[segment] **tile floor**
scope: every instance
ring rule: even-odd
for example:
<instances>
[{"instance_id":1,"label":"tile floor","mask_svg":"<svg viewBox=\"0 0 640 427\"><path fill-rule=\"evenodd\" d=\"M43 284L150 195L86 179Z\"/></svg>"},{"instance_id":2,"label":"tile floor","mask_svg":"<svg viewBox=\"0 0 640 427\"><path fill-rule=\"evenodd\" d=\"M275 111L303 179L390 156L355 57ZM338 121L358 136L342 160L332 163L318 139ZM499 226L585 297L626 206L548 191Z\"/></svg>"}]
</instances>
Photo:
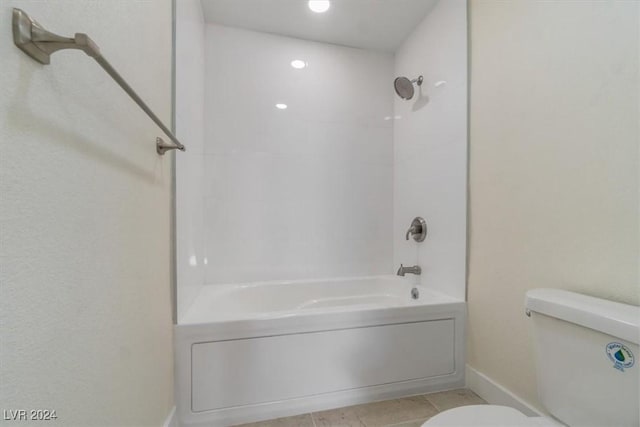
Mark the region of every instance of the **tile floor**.
<instances>
[{"instance_id":1,"label":"tile floor","mask_svg":"<svg viewBox=\"0 0 640 427\"><path fill-rule=\"evenodd\" d=\"M358 405L296 416L243 425L240 427L390 427L419 427L428 419L441 411L460 406L487 403L467 388L455 390Z\"/></svg>"}]
</instances>

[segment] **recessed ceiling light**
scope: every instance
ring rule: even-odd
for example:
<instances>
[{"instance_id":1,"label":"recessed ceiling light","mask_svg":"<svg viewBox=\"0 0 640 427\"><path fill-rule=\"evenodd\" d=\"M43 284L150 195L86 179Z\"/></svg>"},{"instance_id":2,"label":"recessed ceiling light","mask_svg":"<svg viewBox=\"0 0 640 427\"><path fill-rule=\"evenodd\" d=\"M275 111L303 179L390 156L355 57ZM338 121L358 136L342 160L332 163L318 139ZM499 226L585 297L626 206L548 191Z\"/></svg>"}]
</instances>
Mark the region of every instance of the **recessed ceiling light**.
<instances>
[{"instance_id":1,"label":"recessed ceiling light","mask_svg":"<svg viewBox=\"0 0 640 427\"><path fill-rule=\"evenodd\" d=\"M277 108L281 110L287 109L287 105L285 104L279 103L275 105L276 107Z\"/></svg>"},{"instance_id":2,"label":"recessed ceiling light","mask_svg":"<svg viewBox=\"0 0 640 427\"><path fill-rule=\"evenodd\" d=\"M322 13L327 11L330 7L330 1L328 0L309 0L308 5L308 6L313 12L318 13Z\"/></svg>"},{"instance_id":3,"label":"recessed ceiling light","mask_svg":"<svg viewBox=\"0 0 640 427\"><path fill-rule=\"evenodd\" d=\"M298 59L291 61L291 66L296 69L302 69L306 67L307 65L308 64L304 61Z\"/></svg>"}]
</instances>

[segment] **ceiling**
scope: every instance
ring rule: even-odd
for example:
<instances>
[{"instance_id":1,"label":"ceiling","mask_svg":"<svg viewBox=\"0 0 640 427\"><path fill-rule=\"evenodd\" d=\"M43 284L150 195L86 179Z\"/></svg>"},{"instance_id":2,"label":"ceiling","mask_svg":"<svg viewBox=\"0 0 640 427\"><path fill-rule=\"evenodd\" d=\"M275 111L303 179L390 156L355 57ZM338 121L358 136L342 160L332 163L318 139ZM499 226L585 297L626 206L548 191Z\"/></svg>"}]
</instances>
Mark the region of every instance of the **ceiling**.
<instances>
[{"instance_id":1,"label":"ceiling","mask_svg":"<svg viewBox=\"0 0 640 427\"><path fill-rule=\"evenodd\" d=\"M308 8L306 0L201 0L206 22L304 39L360 48L381 50L391 52L395 51L411 32L430 11L438 0L332 0L330 9L324 13L314 13Z\"/></svg>"}]
</instances>

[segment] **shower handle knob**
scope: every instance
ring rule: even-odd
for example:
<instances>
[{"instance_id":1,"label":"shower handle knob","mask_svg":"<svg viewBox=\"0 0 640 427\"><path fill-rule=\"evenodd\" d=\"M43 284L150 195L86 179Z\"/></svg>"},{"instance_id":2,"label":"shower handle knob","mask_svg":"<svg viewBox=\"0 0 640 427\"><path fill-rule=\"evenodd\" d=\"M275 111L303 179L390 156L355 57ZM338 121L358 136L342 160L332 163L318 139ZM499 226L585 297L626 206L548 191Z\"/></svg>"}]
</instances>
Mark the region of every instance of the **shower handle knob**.
<instances>
[{"instance_id":1,"label":"shower handle knob","mask_svg":"<svg viewBox=\"0 0 640 427\"><path fill-rule=\"evenodd\" d=\"M413 219L413 220L406 234L406 240L408 240L411 235L416 242L421 242L425 240L427 233L427 225L425 220L421 217L417 217Z\"/></svg>"}]
</instances>

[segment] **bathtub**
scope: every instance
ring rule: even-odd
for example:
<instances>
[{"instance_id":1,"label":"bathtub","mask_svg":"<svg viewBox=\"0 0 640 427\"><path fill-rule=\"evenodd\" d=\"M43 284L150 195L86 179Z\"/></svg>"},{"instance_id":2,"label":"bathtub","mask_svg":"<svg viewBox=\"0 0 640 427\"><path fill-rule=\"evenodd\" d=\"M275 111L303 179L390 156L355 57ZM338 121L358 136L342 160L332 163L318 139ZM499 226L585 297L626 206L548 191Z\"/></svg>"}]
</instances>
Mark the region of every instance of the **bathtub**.
<instances>
[{"instance_id":1,"label":"bathtub","mask_svg":"<svg viewBox=\"0 0 640 427\"><path fill-rule=\"evenodd\" d=\"M413 277L380 276L359 278L204 286L176 326L176 380L178 413L182 426L223 426L279 417L384 399L464 386L464 330L465 302L416 285L419 295L417 299L412 298Z\"/></svg>"}]
</instances>

